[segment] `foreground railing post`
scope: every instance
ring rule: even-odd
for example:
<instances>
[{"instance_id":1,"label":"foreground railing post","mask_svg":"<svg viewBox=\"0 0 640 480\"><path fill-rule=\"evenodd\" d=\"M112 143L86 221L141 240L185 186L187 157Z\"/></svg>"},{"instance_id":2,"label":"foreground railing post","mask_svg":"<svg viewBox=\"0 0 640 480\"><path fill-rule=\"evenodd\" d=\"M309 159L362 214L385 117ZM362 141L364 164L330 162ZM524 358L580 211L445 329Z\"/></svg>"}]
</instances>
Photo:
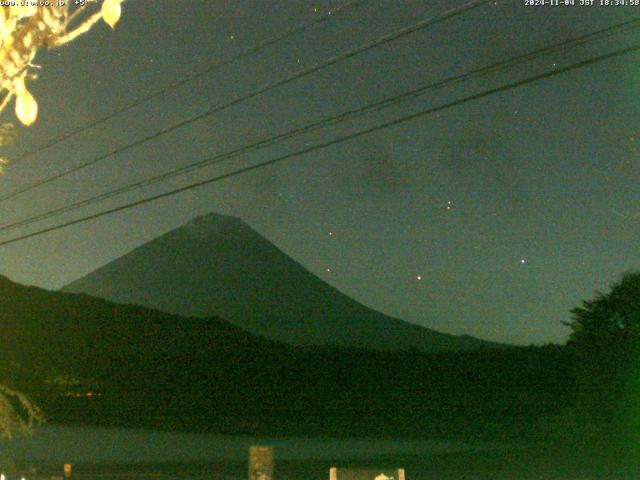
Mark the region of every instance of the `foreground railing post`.
<instances>
[{"instance_id":1,"label":"foreground railing post","mask_svg":"<svg viewBox=\"0 0 640 480\"><path fill-rule=\"evenodd\" d=\"M404 468L390 469L362 468L341 468L331 467L329 471L329 480L405 480L405 472Z\"/></svg>"},{"instance_id":2,"label":"foreground railing post","mask_svg":"<svg viewBox=\"0 0 640 480\"><path fill-rule=\"evenodd\" d=\"M274 448L271 446L251 446L249 449L249 463L248 480L273 480L274 464Z\"/></svg>"}]
</instances>

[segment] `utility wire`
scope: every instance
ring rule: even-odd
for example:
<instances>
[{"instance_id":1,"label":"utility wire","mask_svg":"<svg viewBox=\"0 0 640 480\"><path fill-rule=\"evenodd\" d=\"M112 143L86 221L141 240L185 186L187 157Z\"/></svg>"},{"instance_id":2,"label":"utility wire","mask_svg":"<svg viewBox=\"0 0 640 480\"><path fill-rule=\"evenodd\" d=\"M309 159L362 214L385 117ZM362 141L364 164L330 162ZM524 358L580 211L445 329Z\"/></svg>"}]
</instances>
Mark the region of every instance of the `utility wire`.
<instances>
[{"instance_id":1,"label":"utility wire","mask_svg":"<svg viewBox=\"0 0 640 480\"><path fill-rule=\"evenodd\" d=\"M154 133L74 167L69 168L59 173L33 183L9 194L0 197L0 203L8 200L46 184L81 170L113 156L158 138L173 131L265 93L276 88L280 87L365 52L446 20L463 14L482 5L489 3L494 0L474 0L461 6L450 9L436 16L424 19L412 25L401 28L355 48L331 57L324 61L285 78L269 84L241 97L214 107L205 112L181 121Z\"/></svg>"},{"instance_id":2,"label":"utility wire","mask_svg":"<svg viewBox=\"0 0 640 480\"><path fill-rule=\"evenodd\" d=\"M280 142L320 129L347 121L418 97L433 89L442 88L464 81L505 70L548 54L577 47L596 40L600 40L640 26L640 18L624 22L556 44L552 44L502 61L436 82L431 83L401 94L386 98L380 101L355 109L270 137L258 141L209 158L174 169L167 172L125 185L119 188L94 196L30 217L0 226L0 232L6 231L30 224L109 199L137 189L225 161L243 154L272 146Z\"/></svg>"},{"instance_id":3,"label":"utility wire","mask_svg":"<svg viewBox=\"0 0 640 480\"><path fill-rule=\"evenodd\" d=\"M260 163L193 183L176 189L128 203L109 209L13 238L0 242L0 246L11 244L37 236L135 207L236 176L290 159L364 136L377 131L401 124L450 108L545 79L564 73L602 62L620 56L639 51L640 45L635 45L630 47L619 49L612 52L556 69L532 76L522 80L510 83L432 108L404 116L394 120L390 121L318 144Z\"/></svg>"},{"instance_id":4,"label":"utility wire","mask_svg":"<svg viewBox=\"0 0 640 480\"><path fill-rule=\"evenodd\" d=\"M371 0L353 0L331 10L324 14L310 21L301 24L291 29L279 33L243 50L227 59L219 60L211 64L207 67L184 78L175 82L168 84L157 90L96 120L53 138L41 146L23 153L16 157L11 163L16 164L36 154L52 147L74 136L91 129L152 100L173 90L251 55L258 53L267 48L305 31L312 27L324 23L337 15Z\"/></svg>"}]
</instances>

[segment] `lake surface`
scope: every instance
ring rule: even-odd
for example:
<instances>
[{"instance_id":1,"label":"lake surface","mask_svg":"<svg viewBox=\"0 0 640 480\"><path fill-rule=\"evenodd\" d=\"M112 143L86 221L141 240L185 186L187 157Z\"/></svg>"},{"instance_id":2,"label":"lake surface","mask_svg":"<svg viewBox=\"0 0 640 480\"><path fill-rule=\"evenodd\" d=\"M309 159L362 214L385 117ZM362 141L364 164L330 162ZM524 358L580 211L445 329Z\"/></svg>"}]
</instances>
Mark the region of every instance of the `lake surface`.
<instances>
[{"instance_id":1,"label":"lake surface","mask_svg":"<svg viewBox=\"0 0 640 480\"><path fill-rule=\"evenodd\" d=\"M66 427L47 425L40 428L34 436L7 441L0 441L0 459L12 459L19 467L32 466L37 468L37 474L27 474L27 480L50 480L52 475L62 475L63 463L73 463L73 480L246 480L248 447L255 444L272 445L275 449L275 480L329 480L329 467L405 468L407 480L584 480L588 479L627 480L640 478L640 468L636 465L601 459L598 455L581 454L571 448L559 449L510 444L469 443L422 440L333 439L327 438L282 438L276 439L236 436L176 433L117 428ZM20 480L20 475L7 476L7 480Z\"/></svg>"},{"instance_id":2,"label":"lake surface","mask_svg":"<svg viewBox=\"0 0 640 480\"><path fill-rule=\"evenodd\" d=\"M259 444L274 445L278 460L295 461L321 459L344 460L358 460L375 457L403 456L465 451L478 451L499 447L495 445L418 440L337 439L323 438L296 438L272 439L255 437L177 433L119 428L70 427L46 425L39 428L33 436L0 442L0 451L17 461L36 462L62 462L103 464L172 462L177 463L226 461L246 461L248 446Z\"/></svg>"}]
</instances>

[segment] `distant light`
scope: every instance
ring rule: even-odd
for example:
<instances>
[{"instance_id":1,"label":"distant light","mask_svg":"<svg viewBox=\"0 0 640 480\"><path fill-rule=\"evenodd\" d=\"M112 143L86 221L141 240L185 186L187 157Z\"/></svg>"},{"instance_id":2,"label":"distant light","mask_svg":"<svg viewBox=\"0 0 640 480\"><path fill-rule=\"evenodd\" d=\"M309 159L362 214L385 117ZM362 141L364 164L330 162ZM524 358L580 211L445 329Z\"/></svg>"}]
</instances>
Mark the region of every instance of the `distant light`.
<instances>
[{"instance_id":1,"label":"distant light","mask_svg":"<svg viewBox=\"0 0 640 480\"><path fill-rule=\"evenodd\" d=\"M523 257L520 261L521 264L525 264L526 262L526 261Z\"/></svg>"},{"instance_id":2,"label":"distant light","mask_svg":"<svg viewBox=\"0 0 640 480\"><path fill-rule=\"evenodd\" d=\"M335 234L331 231L328 232L329 236L333 236Z\"/></svg>"},{"instance_id":3,"label":"distant light","mask_svg":"<svg viewBox=\"0 0 640 480\"><path fill-rule=\"evenodd\" d=\"M421 275L417 275L416 278L419 282L420 281L422 280L422 276Z\"/></svg>"},{"instance_id":4,"label":"distant light","mask_svg":"<svg viewBox=\"0 0 640 480\"><path fill-rule=\"evenodd\" d=\"M325 270L328 274L329 272L330 274L331 270L330 268L326 268L326 270Z\"/></svg>"}]
</instances>

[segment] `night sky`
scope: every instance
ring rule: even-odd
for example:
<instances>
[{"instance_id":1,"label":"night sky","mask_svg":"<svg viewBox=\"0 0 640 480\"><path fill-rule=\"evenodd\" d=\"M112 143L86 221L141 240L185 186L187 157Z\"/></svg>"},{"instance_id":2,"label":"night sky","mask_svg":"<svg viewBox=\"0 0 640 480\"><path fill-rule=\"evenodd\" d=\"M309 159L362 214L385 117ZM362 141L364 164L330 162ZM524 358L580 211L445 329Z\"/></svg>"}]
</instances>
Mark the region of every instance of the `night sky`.
<instances>
[{"instance_id":1,"label":"night sky","mask_svg":"<svg viewBox=\"0 0 640 480\"><path fill-rule=\"evenodd\" d=\"M632 137L638 134L640 55L631 54L469 103L351 141L141 207L0 248L0 272L18 282L56 289L198 215L214 212L238 216L318 276L359 301L385 313L444 332L522 344L566 341L569 310L628 270L640 268L640 165ZM14 221L357 107L412 88L639 16L640 7L532 7L518 1L500 1L362 54L74 174L0 204L2 224ZM85 124L279 32L321 15L343 2L319 0L253 0L221 1L129 0L114 32L103 24L63 49L40 53L35 62L44 68L30 88L39 102L40 115L35 126L20 129L16 146L2 152L10 160L58 135ZM464 2L407 0L365 2L304 33L177 89L107 123L6 168L0 187L2 195L82 162L363 43ZM51 220L0 234L2 240L277 156L356 130L639 42L640 29L543 58L508 71L433 91L419 99L214 166Z\"/></svg>"}]
</instances>

